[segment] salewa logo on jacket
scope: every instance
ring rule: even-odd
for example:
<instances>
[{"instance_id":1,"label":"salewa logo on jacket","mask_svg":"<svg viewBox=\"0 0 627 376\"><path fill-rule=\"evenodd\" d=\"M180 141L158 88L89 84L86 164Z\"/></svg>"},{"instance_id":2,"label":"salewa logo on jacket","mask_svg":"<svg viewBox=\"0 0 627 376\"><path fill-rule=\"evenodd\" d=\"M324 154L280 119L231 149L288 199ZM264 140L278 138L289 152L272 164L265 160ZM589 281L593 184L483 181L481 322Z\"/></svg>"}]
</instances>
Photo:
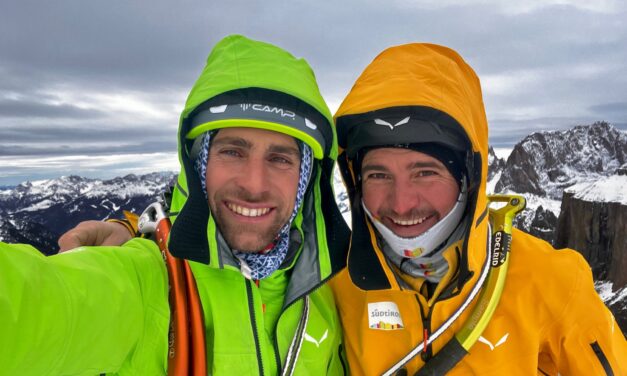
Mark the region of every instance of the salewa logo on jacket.
<instances>
[{"instance_id":1,"label":"salewa logo on jacket","mask_svg":"<svg viewBox=\"0 0 627 376\"><path fill-rule=\"evenodd\" d=\"M313 337L307 333L304 334L304 338L305 340L314 344L319 348L319 347L324 341L328 336L328 328L324 333L319 340L317 340Z\"/></svg>"},{"instance_id":2,"label":"salewa logo on jacket","mask_svg":"<svg viewBox=\"0 0 627 376\"><path fill-rule=\"evenodd\" d=\"M490 341L485 338L486 337L480 336L478 339L478 341L485 344L489 347L492 352L495 348L503 344L507 341L509 334L510 333L506 333L497 343L493 345Z\"/></svg>"},{"instance_id":3,"label":"salewa logo on jacket","mask_svg":"<svg viewBox=\"0 0 627 376\"><path fill-rule=\"evenodd\" d=\"M283 117L288 117L294 119L296 115L294 112L277 107L273 107L268 105L256 104L250 104L246 103L240 105L243 111L251 110L265 112L277 114Z\"/></svg>"},{"instance_id":4,"label":"salewa logo on jacket","mask_svg":"<svg viewBox=\"0 0 627 376\"><path fill-rule=\"evenodd\" d=\"M381 330L396 330L404 328L402 319L397 304L393 302L377 302L368 304L368 310L369 328Z\"/></svg>"},{"instance_id":5,"label":"salewa logo on jacket","mask_svg":"<svg viewBox=\"0 0 627 376\"><path fill-rule=\"evenodd\" d=\"M384 120L378 118L374 120L375 124L379 125L383 125L388 127L392 130L397 127L401 125L409 123L410 117L407 117L394 124L391 124L391 123Z\"/></svg>"}]
</instances>

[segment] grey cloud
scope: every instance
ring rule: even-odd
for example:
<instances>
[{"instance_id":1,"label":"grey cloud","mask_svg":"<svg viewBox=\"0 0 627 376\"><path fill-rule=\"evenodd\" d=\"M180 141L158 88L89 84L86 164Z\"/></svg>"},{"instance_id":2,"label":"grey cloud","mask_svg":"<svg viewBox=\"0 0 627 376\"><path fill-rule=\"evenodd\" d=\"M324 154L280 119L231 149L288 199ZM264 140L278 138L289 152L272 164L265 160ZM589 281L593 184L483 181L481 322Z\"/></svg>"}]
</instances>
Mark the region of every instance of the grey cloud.
<instances>
[{"instance_id":1,"label":"grey cloud","mask_svg":"<svg viewBox=\"0 0 627 376\"><path fill-rule=\"evenodd\" d=\"M39 146L18 146L14 145L2 146L0 152L0 156L11 156L15 157L26 156L39 156L43 158L55 156L82 155L100 156L105 155L136 154L145 153L143 154L176 150L176 141L171 142L156 140L158 141L140 142L130 144L112 145L96 145L86 146L78 144L73 146L61 145L49 145L43 144Z\"/></svg>"},{"instance_id":2,"label":"grey cloud","mask_svg":"<svg viewBox=\"0 0 627 376\"><path fill-rule=\"evenodd\" d=\"M594 105L589 107L589 110L595 113L609 114L622 117L623 119L627 119L627 102L614 102L612 103L606 103Z\"/></svg>"},{"instance_id":3,"label":"grey cloud","mask_svg":"<svg viewBox=\"0 0 627 376\"><path fill-rule=\"evenodd\" d=\"M13 126L0 128L0 156L51 155L100 154L171 152L176 151L176 128L145 125L138 125L134 127L112 127L108 124L88 123L78 127L60 126L35 126L25 127L18 124Z\"/></svg>"},{"instance_id":4,"label":"grey cloud","mask_svg":"<svg viewBox=\"0 0 627 376\"><path fill-rule=\"evenodd\" d=\"M490 145L496 147L509 147L525 138L528 134L549 130L564 130L569 129L577 125L590 125L597 121L607 120L607 118L579 117L580 118L566 117L544 117L542 118L535 118L523 120L498 119L490 121ZM627 131L627 122L616 122L610 121L610 124L623 131Z\"/></svg>"},{"instance_id":5,"label":"grey cloud","mask_svg":"<svg viewBox=\"0 0 627 376\"><path fill-rule=\"evenodd\" d=\"M4 100L0 99L0 122L6 117L13 118L13 117L24 118L71 118L75 119L96 118L106 116L103 112L98 110L81 108L67 104L56 105L28 100Z\"/></svg>"}]
</instances>

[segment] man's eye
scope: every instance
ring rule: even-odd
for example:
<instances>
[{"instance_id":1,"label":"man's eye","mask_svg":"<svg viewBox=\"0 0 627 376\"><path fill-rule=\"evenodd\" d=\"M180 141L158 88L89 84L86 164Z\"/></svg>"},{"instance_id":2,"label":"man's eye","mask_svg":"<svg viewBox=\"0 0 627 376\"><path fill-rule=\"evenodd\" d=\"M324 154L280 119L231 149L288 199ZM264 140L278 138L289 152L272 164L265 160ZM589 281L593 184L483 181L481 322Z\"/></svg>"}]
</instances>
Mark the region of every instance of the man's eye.
<instances>
[{"instance_id":1,"label":"man's eye","mask_svg":"<svg viewBox=\"0 0 627 376\"><path fill-rule=\"evenodd\" d=\"M437 175L437 172L432 170L421 170L423 171L418 171L416 174L416 176L420 177L424 177Z\"/></svg>"},{"instance_id":2,"label":"man's eye","mask_svg":"<svg viewBox=\"0 0 627 376\"><path fill-rule=\"evenodd\" d=\"M382 173L371 173L366 176L367 181L368 180L383 180L388 179L390 178L388 174Z\"/></svg>"},{"instance_id":3,"label":"man's eye","mask_svg":"<svg viewBox=\"0 0 627 376\"><path fill-rule=\"evenodd\" d=\"M223 150L219 150L218 154L221 156L226 157L240 157L241 155L242 154L238 151L233 149L221 149Z\"/></svg>"},{"instance_id":4,"label":"man's eye","mask_svg":"<svg viewBox=\"0 0 627 376\"><path fill-rule=\"evenodd\" d=\"M292 161L286 158L282 157L272 157L269 159L273 162L283 164L292 164Z\"/></svg>"}]
</instances>

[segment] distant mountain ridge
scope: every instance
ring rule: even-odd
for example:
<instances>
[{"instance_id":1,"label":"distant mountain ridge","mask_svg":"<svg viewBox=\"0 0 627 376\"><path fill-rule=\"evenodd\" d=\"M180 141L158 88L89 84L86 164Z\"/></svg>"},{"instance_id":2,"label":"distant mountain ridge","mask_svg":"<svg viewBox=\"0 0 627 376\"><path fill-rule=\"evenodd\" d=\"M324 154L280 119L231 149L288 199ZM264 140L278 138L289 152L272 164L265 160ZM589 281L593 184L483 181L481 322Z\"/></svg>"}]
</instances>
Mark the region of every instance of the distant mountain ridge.
<instances>
[{"instance_id":1,"label":"distant mountain ridge","mask_svg":"<svg viewBox=\"0 0 627 376\"><path fill-rule=\"evenodd\" d=\"M619 167L627 162L627 135L606 122L597 122L588 126L581 125L565 131L548 131L532 133L516 145L506 162L501 176L495 187L495 191L505 191L510 190L522 193L528 193L553 199L560 200L564 189L582 181L591 181L614 174Z\"/></svg>"},{"instance_id":2,"label":"distant mountain ridge","mask_svg":"<svg viewBox=\"0 0 627 376\"><path fill-rule=\"evenodd\" d=\"M171 172L166 173L154 173L138 176L133 174L108 180L91 179L75 176L66 176L56 179L22 183L10 189L0 190L0 240L8 242L22 242L32 244L46 253L55 253L57 249L56 239L81 221L93 219L121 218L123 209L141 213L146 206L158 199L165 187L176 175Z\"/></svg>"}]
</instances>

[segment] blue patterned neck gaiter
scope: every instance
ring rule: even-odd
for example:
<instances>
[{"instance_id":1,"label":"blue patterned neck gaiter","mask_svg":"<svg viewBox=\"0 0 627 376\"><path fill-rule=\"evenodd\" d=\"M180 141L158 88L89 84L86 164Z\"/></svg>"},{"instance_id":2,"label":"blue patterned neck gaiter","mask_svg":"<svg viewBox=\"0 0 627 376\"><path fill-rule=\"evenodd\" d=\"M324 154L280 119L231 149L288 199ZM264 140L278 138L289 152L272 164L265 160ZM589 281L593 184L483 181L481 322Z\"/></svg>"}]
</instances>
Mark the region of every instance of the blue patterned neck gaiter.
<instances>
[{"instance_id":1,"label":"blue patterned neck gaiter","mask_svg":"<svg viewBox=\"0 0 627 376\"><path fill-rule=\"evenodd\" d=\"M289 238L291 225L298 212L303 200L311 175L313 163L313 154L311 148L301 141L297 140L301 154L301 160L299 174L299 179L295 205L292 213L288 221L281 229L277 235L273 244L269 245L269 249L255 253L248 253L232 250L234 256L238 258L242 265L241 269L246 277L255 280L259 280L267 277L279 268L288 253L289 245ZM205 178L211 138L217 131L211 131L204 133L199 155L195 162L194 166L200 178L202 189L207 199L207 195ZM250 275L248 275L248 270L250 270Z\"/></svg>"}]
</instances>

